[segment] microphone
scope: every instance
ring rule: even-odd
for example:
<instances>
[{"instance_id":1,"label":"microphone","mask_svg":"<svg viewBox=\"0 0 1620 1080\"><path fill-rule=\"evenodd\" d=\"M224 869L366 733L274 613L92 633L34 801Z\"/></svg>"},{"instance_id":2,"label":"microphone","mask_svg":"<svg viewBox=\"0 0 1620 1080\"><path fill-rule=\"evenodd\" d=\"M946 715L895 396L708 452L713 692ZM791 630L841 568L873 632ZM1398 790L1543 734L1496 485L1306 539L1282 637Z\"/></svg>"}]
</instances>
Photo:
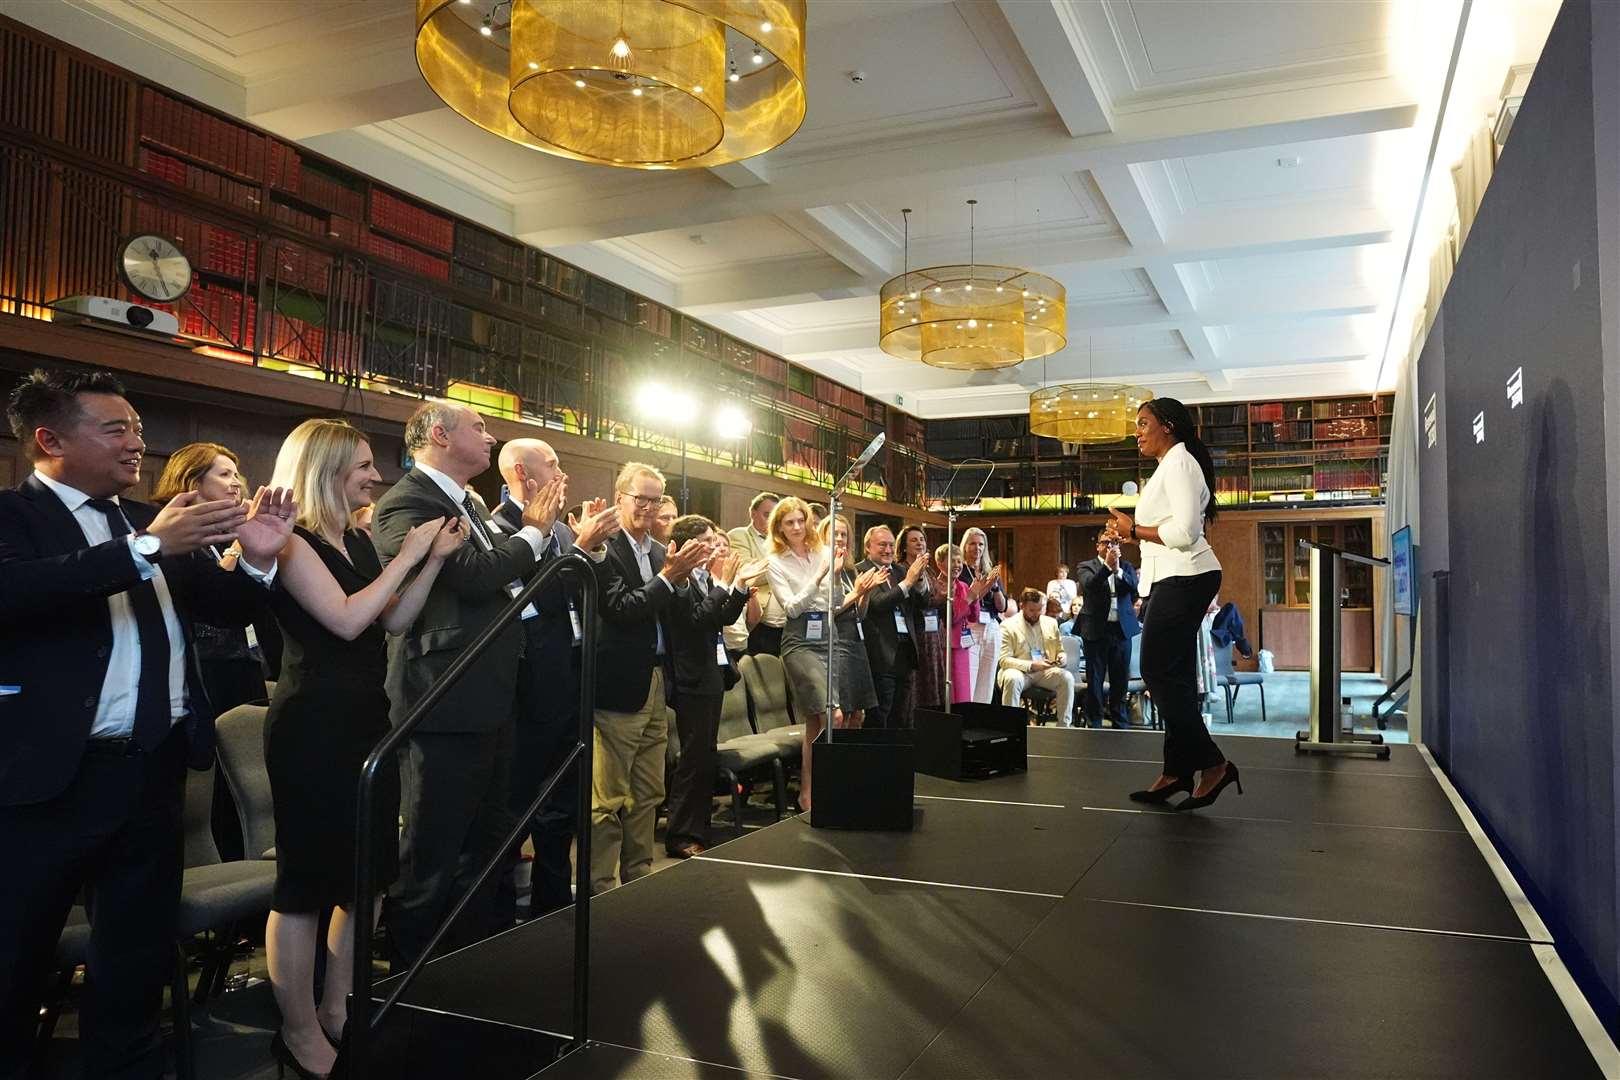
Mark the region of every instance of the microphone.
<instances>
[{"instance_id":1,"label":"microphone","mask_svg":"<svg viewBox=\"0 0 1620 1080\"><path fill-rule=\"evenodd\" d=\"M886 433L879 432L862 452L851 468L850 472L856 472L866 467L884 445L886 441Z\"/></svg>"}]
</instances>

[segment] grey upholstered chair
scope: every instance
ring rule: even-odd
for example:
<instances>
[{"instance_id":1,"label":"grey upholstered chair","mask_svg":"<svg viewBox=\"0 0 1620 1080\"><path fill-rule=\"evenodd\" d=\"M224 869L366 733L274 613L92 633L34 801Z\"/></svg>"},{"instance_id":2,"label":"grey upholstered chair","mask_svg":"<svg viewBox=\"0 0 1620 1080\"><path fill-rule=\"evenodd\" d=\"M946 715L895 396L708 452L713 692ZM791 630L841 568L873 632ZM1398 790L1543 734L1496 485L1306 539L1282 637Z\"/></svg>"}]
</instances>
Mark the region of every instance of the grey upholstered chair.
<instances>
[{"instance_id":1,"label":"grey upholstered chair","mask_svg":"<svg viewBox=\"0 0 1620 1080\"><path fill-rule=\"evenodd\" d=\"M784 743L770 734L754 732L750 724L746 684L740 681L725 694L717 736L717 776L726 783L732 802L735 829L739 836L742 831L742 811L754 778L769 774L773 782L777 821L781 819L786 810L786 785L784 762L788 749Z\"/></svg>"},{"instance_id":2,"label":"grey upholstered chair","mask_svg":"<svg viewBox=\"0 0 1620 1080\"><path fill-rule=\"evenodd\" d=\"M220 768L238 811L245 851L249 858L273 859L275 842L273 804L264 755L264 736L268 710L267 706L247 704L231 709L216 719L216 739Z\"/></svg>"},{"instance_id":3,"label":"grey upholstered chair","mask_svg":"<svg viewBox=\"0 0 1620 1080\"><path fill-rule=\"evenodd\" d=\"M1261 672L1235 672L1232 657L1232 645L1225 648L1216 645L1214 651L1216 670L1224 692L1228 724L1234 722L1234 705L1241 687L1251 685L1258 686L1260 698L1262 722L1267 722L1264 686L1265 675Z\"/></svg>"},{"instance_id":4,"label":"grey upholstered chair","mask_svg":"<svg viewBox=\"0 0 1620 1080\"><path fill-rule=\"evenodd\" d=\"M788 760L797 761L801 757L804 725L792 723L785 670L779 657L767 654L741 657L738 666L747 690L750 720L756 732L769 736L788 749Z\"/></svg>"}]
</instances>

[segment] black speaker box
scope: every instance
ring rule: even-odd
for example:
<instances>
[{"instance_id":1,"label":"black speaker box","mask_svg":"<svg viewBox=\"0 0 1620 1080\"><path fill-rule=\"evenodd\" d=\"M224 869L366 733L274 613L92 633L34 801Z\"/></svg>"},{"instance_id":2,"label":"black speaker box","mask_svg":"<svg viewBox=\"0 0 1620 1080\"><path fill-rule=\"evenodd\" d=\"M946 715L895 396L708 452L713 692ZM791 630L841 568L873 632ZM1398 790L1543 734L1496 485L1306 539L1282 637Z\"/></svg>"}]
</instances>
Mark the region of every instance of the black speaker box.
<instances>
[{"instance_id":1,"label":"black speaker box","mask_svg":"<svg viewBox=\"0 0 1620 1080\"><path fill-rule=\"evenodd\" d=\"M912 731L889 729L839 729L830 733L826 732L811 745L813 789L810 822L813 828L912 831L916 759Z\"/></svg>"},{"instance_id":2,"label":"black speaker box","mask_svg":"<svg viewBox=\"0 0 1620 1080\"><path fill-rule=\"evenodd\" d=\"M919 708L915 714L916 769L929 775L956 780L978 779L1027 769L1027 714L1022 708L988 703L967 702L953 705L951 713Z\"/></svg>"}]
</instances>

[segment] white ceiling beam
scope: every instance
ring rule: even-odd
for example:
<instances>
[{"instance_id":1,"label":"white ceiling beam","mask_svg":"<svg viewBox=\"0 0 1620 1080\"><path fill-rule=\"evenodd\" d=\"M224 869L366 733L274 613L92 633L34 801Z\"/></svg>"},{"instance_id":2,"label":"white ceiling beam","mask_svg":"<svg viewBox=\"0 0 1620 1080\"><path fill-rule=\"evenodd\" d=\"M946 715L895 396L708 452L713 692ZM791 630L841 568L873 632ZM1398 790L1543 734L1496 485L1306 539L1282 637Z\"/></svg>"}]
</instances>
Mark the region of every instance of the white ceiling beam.
<instances>
[{"instance_id":1,"label":"white ceiling beam","mask_svg":"<svg viewBox=\"0 0 1620 1080\"><path fill-rule=\"evenodd\" d=\"M1001 0L998 5L1071 137L1098 134L1112 130L1113 122L1096 63L1082 34L1072 0Z\"/></svg>"},{"instance_id":2,"label":"white ceiling beam","mask_svg":"<svg viewBox=\"0 0 1620 1080\"><path fill-rule=\"evenodd\" d=\"M821 252L759 262L734 264L716 272L683 276L676 286L675 304L685 310L703 308L710 312L780 306L785 304L831 298L820 294L835 291L866 291L863 278L830 256Z\"/></svg>"},{"instance_id":3,"label":"white ceiling beam","mask_svg":"<svg viewBox=\"0 0 1620 1080\"><path fill-rule=\"evenodd\" d=\"M826 206L790 211L777 215L780 221L876 287L901 271L901 246L883 221L871 218L853 206Z\"/></svg>"},{"instance_id":4,"label":"white ceiling beam","mask_svg":"<svg viewBox=\"0 0 1620 1080\"><path fill-rule=\"evenodd\" d=\"M767 155L759 155L748 159L710 168L708 171L724 181L733 188L746 188L765 185L770 182L769 167L765 159Z\"/></svg>"},{"instance_id":5,"label":"white ceiling beam","mask_svg":"<svg viewBox=\"0 0 1620 1080\"><path fill-rule=\"evenodd\" d=\"M424 81L416 65L409 39L395 46L336 66L325 60L290 67L271 75L250 80L245 91L246 119L289 139L300 140L442 108L443 103Z\"/></svg>"},{"instance_id":6,"label":"white ceiling beam","mask_svg":"<svg viewBox=\"0 0 1620 1080\"><path fill-rule=\"evenodd\" d=\"M516 221L521 239L543 246L581 242L810 207L857 202L899 206L927 191L1002 180L1031 173L1094 169L1102 165L1267 146L1410 127L1416 112L1400 85L1391 79L1377 79L1351 85L1292 91L1250 99L1236 112L1232 102L1186 104L1130 115L1112 133L1074 138L1045 121L991 124L918 140L893 140L853 156L843 153L785 155L771 162L771 184L729 191L704 174L660 174L626 192L597 195L582 187L576 197L535 200L518 205Z\"/></svg>"}]
</instances>

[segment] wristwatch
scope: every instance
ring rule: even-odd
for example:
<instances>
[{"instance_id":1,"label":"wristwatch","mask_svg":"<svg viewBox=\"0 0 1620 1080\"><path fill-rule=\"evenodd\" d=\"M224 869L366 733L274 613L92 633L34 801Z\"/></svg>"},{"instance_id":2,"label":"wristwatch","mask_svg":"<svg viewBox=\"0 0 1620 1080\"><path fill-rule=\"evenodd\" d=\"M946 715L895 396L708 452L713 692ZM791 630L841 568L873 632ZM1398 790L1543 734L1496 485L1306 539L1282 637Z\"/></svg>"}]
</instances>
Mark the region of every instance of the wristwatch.
<instances>
[{"instance_id":1,"label":"wristwatch","mask_svg":"<svg viewBox=\"0 0 1620 1080\"><path fill-rule=\"evenodd\" d=\"M134 550L150 562L158 562L162 556L162 543L160 538L149 533L143 533L136 536L133 541Z\"/></svg>"},{"instance_id":2,"label":"wristwatch","mask_svg":"<svg viewBox=\"0 0 1620 1080\"><path fill-rule=\"evenodd\" d=\"M1137 534L1137 526L1133 519L1130 531L1131 539L1134 541L1138 539Z\"/></svg>"}]
</instances>

